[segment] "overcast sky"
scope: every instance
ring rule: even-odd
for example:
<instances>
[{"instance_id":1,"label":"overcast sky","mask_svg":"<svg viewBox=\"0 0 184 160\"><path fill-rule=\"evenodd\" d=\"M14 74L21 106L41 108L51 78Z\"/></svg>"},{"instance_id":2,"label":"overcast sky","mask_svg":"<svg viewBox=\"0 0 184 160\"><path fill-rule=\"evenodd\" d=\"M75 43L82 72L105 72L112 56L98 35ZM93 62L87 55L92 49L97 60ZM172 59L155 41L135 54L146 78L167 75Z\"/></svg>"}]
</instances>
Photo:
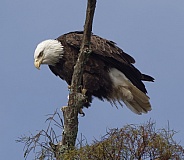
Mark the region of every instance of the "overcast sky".
<instances>
[{"instance_id":1,"label":"overcast sky","mask_svg":"<svg viewBox=\"0 0 184 160\"><path fill-rule=\"evenodd\" d=\"M184 146L184 107L183 103L184 87L184 74L183 70L184 66L184 0L179 0L175 1L171 0L131 0L118 0L114 1L110 0L101 1L97 1L97 5L94 19L93 32L102 37L115 41L124 51L128 53L136 59L136 67L144 73L151 75L156 79L154 83L146 83L146 87L149 95L153 110L147 114L140 116L133 113L126 107L117 109L106 102L102 102L97 99L94 100L91 108L84 110L87 116L79 118L79 133L82 133L87 139L89 143L95 138L98 139L105 134L108 128L120 128L127 124L141 124L151 119L156 122L157 128L166 127L168 122L170 123L170 128L178 132L175 137L176 141ZM17 138L24 134L29 136L29 132L35 134L37 130L45 129L46 125L45 122L46 116L62 106L66 105L68 92L66 83L53 75L47 66L42 66L40 71L36 70L33 64L33 55L36 45L41 41L50 38L56 38L62 34L70 31L83 30L85 16L86 4L86 0L34 0L30 1L24 0L1 0L0 11L0 57L1 61L0 66L0 95L1 99L0 112L0 153L1 159L8 159L19 160L23 159L23 145L15 142Z\"/></svg>"}]
</instances>

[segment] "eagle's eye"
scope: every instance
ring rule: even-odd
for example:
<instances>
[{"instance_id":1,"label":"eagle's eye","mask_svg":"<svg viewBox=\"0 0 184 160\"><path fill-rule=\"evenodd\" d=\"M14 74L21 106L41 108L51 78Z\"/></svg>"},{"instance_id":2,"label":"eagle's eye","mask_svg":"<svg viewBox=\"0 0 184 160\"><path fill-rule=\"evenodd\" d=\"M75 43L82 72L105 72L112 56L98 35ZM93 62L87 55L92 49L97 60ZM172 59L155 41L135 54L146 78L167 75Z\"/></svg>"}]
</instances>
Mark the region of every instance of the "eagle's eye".
<instances>
[{"instance_id":1,"label":"eagle's eye","mask_svg":"<svg viewBox=\"0 0 184 160\"><path fill-rule=\"evenodd\" d=\"M38 56L38 58L42 57L43 55L43 51L41 51Z\"/></svg>"}]
</instances>

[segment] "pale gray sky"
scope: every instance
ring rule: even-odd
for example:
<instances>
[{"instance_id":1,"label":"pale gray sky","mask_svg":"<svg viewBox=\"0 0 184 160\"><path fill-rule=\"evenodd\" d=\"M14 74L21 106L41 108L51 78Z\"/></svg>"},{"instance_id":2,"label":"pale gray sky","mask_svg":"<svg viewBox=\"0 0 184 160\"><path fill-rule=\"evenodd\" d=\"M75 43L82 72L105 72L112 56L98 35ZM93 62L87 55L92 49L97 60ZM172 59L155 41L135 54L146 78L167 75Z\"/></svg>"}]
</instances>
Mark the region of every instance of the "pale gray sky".
<instances>
[{"instance_id":1,"label":"pale gray sky","mask_svg":"<svg viewBox=\"0 0 184 160\"><path fill-rule=\"evenodd\" d=\"M128 53L136 59L136 66L144 73L150 74L156 79L154 83L145 83L150 97L153 110L148 114L140 116L136 115L125 107L117 109L106 102L102 102L96 99L94 101L91 108L85 110L86 116L79 119L79 133L83 133L90 143L94 138L98 138L106 133L107 128L119 128L126 124L141 124L151 119L156 122L158 128L167 126L169 120L170 128L179 131L174 138L184 146L184 119L183 90L184 76L183 72L184 46L184 0L179 0L175 1L171 0L141 0L137 1L119 0L113 1L107 0L105 1L97 1L97 6L94 19L93 32L98 35L116 42L124 51ZM1 121L0 151L1 159L23 159L23 145L15 143L15 140L21 135L25 134L29 135L29 132L36 133L36 131L46 127L45 123L46 115L53 112L62 106L66 105L68 92L66 83L53 75L47 66L42 66L40 71L35 69L33 63L33 55L35 47L40 41L50 38L55 38L67 32L77 30L82 30L84 22L86 6L86 0L81 0L77 1L71 0L34 0L30 1L20 0L2 0L0 7L0 40L1 51L0 55L1 59L0 68L0 98L1 96L0 115Z\"/></svg>"}]
</instances>

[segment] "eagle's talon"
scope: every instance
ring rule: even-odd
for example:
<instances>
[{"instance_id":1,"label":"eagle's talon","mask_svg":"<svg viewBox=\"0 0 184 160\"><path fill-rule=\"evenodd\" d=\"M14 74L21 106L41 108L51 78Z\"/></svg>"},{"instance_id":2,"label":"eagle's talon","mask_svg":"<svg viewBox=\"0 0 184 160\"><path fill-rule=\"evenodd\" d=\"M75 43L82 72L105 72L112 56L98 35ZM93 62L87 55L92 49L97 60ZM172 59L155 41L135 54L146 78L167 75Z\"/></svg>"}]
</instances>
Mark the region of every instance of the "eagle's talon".
<instances>
[{"instance_id":1,"label":"eagle's talon","mask_svg":"<svg viewBox=\"0 0 184 160\"><path fill-rule=\"evenodd\" d=\"M86 95L87 89L83 88L82 90L82 94L85 95Z\"/></svg>"},{"instance_id":2,"label":"eagle's talon","mask_svg":"<svg viewBox=\"0 0 184 160\"><path fill-rule=\"evenodd\" d=\"M83 118L85 115L85 114L82 109L81 107L79 110L79 115L80 113Z\"/></svg>"},{"instance_id":3,"label":"eagle's talon","mask_svg":"<svg viewBox=\"0 0 184 160\"><path fill-rule=\"evenodd\" d=\"M71 85L68 85L68 89L70 90L71 89Z\"/></svg>"}]
</instances>

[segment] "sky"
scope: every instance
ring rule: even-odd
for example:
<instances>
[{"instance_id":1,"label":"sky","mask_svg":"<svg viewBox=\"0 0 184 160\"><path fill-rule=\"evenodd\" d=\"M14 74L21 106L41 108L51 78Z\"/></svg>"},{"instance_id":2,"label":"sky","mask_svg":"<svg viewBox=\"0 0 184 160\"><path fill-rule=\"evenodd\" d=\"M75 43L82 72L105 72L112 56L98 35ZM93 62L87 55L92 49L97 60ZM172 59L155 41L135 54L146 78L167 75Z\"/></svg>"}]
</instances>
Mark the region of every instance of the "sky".
<instances>
[{"instance_id":1,"label":"sky","mask_svg":"<svg viewBox=\"0 0 184 160\"><path fill-rule=\"evenodd\" d=\"M174 137L177 142L184 146L184 120L183 89L184 75L183 71L184 65L183 61L184 57L184 0L179 0L175 1L171 0L141 0L137 1L123 0L106 0L97 2L93 26L93 33L107 39L115 41L120 48L135 58L136 62L135 66L143 73L149 74L155 78L155 83L145 83L152 106L152 111L147 114L141 115L137 115L131 112L126 106L117 108L112 106L107 102L102 102L95 98L91 108L84 110L86 117L79 117L79 135L82 133L90 144L93 139L98 139L105 134L107 129L112 128L120 128L127 124L142 124L152 119L156 124L156 128L166 128L169 121L170 128L178 132ZM48 39L54 39L63 34L71 31L82 30L84 25L86 5L86 1L82 0L56 0L52 1L46 0L34 0L30 1L26 0L1 0L0 11L0 57L1 61L0 66L0 97L1 101L0 106L0 151L1 159L6 159L23 160L23 144L14 142L22 135L36 134L38 130L46 128L46 115L52 113L56 110L67 104L67 97L68 93L67 84L52 74L47 66L41 66L40 72L35 68L33 62L33 55L37 44L43 40ZM32 159L32 155L27 159Z\"/></svg>"}]
</instances>

